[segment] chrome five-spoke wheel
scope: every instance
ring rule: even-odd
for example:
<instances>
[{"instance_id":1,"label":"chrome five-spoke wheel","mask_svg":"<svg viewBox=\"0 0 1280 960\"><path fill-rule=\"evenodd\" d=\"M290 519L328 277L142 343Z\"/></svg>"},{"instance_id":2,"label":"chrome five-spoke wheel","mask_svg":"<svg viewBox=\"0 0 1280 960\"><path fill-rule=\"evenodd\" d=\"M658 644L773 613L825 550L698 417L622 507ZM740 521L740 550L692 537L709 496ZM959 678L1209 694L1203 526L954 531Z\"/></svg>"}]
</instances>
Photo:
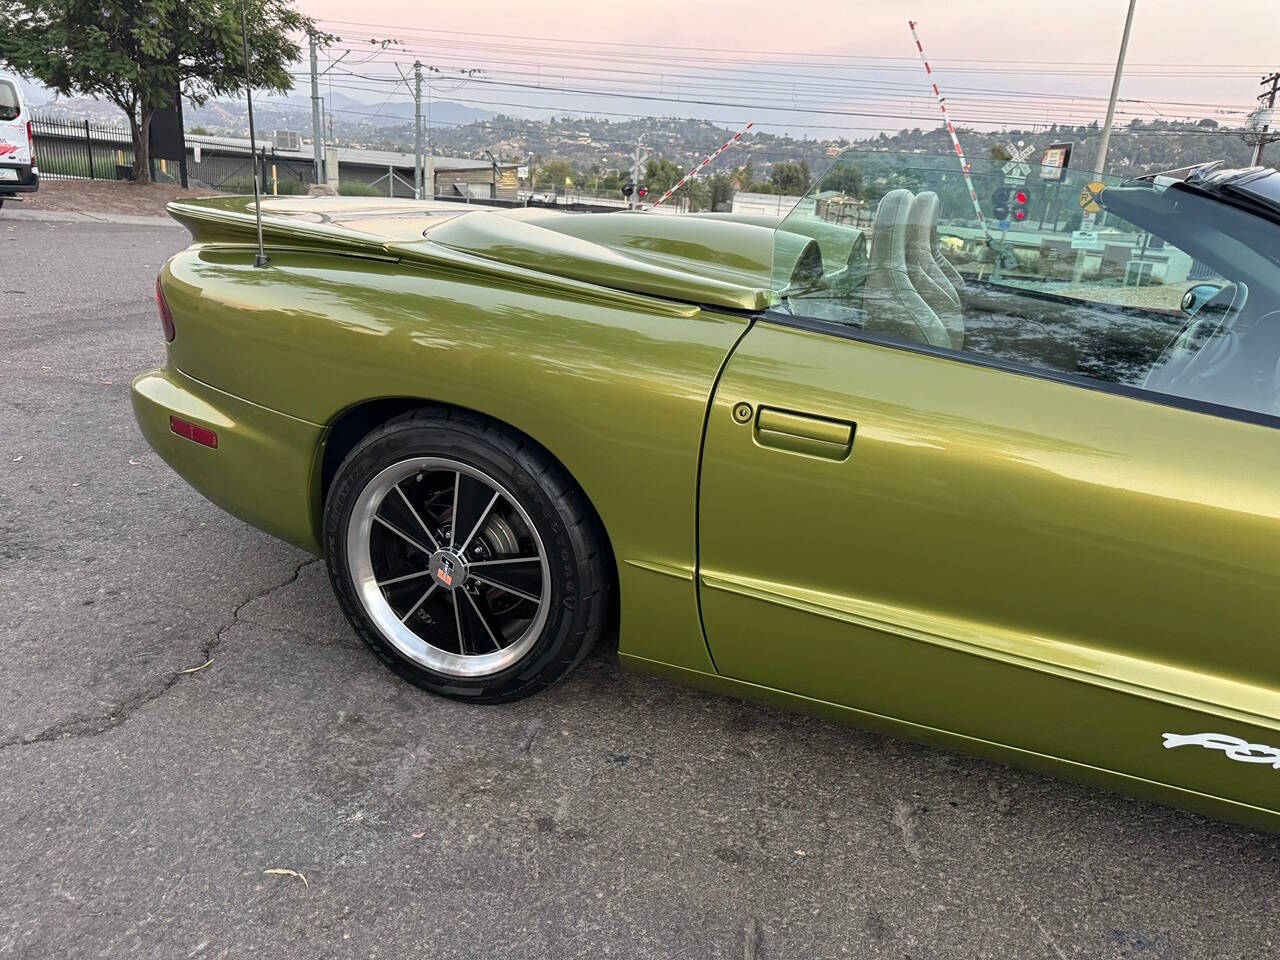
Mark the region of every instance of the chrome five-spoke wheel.
<instances>
[{"instance_id":1,"label":"chrome five-spoke wheel","mask_svg":"<svg viewBox=\"0 0 1280 960\"><path fill-rule=\"evenodd\" d=\"M414 457L388 465L364 487L351 510L347 539L348 565L360 602L377 628L403 655L431 670L456 677L477 677L499 672L519 660L538 637L547 618L550 601L550 577L544 544L526 511L498 480L473 466L443 457Z\"/></svg>"}]
</instances>

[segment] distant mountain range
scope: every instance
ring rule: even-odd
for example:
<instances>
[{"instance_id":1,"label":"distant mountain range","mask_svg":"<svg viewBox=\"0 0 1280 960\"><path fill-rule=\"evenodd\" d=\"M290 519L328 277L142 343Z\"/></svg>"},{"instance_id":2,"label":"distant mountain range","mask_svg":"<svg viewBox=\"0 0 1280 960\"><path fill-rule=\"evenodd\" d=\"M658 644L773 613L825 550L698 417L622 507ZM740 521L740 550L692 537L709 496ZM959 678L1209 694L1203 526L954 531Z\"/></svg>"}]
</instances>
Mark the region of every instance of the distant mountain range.
<instances>
[{"instance_id":1,"label":"distant mountain range","mask_svg":"<svg viewBox=\"0 0 1280 960\"><path fill-rule=\"evenodd\" d=\"M397 100L376 104L367 104L336 92L330 93L322 89L326 126L339 142L361 145L371 139L382 139L380 132L387 129L405 127L411 131L414 108L412 101ZM110 102L78 97L68 98L58 97L43 88L26 83L24 92L38 115L124 126L126 121L120 109ZM254 101L255 120L259 129L267 133L277 130L293 130L310 139L312 118L310 97L295 93L287 96L256 94ZM200 128L211 134L244 135L247 131L247 111L243 99L214 99L201 106L184 103L184 120L188 130ZM429 104L431 129L438 129L474 123L497 116L493 112L446 100L436 100ZM424 103L424 122L427 109Z\"/></svg>"}]
</instances>

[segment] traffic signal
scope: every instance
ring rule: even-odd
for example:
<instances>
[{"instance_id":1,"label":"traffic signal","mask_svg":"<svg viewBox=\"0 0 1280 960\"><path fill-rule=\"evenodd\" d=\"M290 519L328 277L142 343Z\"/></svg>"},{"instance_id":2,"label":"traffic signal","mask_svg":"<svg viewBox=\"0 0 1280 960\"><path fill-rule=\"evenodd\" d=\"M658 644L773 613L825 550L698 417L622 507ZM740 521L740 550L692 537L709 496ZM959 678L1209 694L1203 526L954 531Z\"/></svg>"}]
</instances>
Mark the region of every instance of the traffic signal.
<instances>
[{"instance_id":1,"label":"traffic signal","mask_svg":"<svg viewBox=\"0 0 1280 960\"><path fill-rule=\"evenodd\" d=\"M646 198L648 194L648 190L647 186L643 185L639 185L637 189L637 194L640 199Z\"/></svg>"},{"instance_id":2,"label":"traffic signal","mask_svg":"<svg viewBox=\"0 0 1280 960\"><path fill-rule=\"evenodd\" d=\"M624 197L629 199L632 196L636 189L636 184L628 182L622 186L622 192Z\"/></svg>"},{"instance_id":3,"label":"traffic signal","mask_svg":"<svg viewBox=\"0 0 1280 960\"><path fill-rule=\"evenodd\" d=\"M1009 219L1010 215L1010 203L1012 191L1006 187L1000 187L993 191L991 200L994 219L1000 221Z\"/></svg>"},{"instance_id":4,"label":"traffic signal","mask_svg":"<svg viewBox=\"0 0 1280 960\"><path fill-rule=\"evenodd\" d=\"M1016 222L1022 222L1027 220L1029 215L1029 193L1027 188L1023 186L1014 189L1011 193L1011 219Z\"/></svg>"}]
</instances>

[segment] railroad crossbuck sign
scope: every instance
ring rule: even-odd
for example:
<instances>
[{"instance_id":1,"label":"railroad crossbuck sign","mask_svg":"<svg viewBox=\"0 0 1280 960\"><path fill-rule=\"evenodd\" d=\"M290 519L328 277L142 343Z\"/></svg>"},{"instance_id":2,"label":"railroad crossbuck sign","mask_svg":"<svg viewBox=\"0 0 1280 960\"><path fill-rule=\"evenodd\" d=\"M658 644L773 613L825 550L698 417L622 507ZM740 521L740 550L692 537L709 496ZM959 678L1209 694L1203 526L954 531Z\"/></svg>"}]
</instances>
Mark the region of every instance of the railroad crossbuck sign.
<instances>
[{"instance_id":1,"label":"railroad crossbuck sign","mask_svg":"<svg viewBox=\"0 0 1280 960\"><path fill-rule=\"evenodd\" d=\"M1099 181L1091 181L1083 188L1080 197L1080 205L1084 212L1090 214L1100 213L1102 209L1097 199L1105 189L1105 184Z\"/></svg>"},{"instance_id":2,"label":"railroad crossbuck sign","mask_svg":"<svg viewBox=\"0 0 1280 960\"><path fill-rule=\"evenodd\" d=\"M1034 146L1024 146L1023 141L1019 141L1015 144L1007 144L1007 150L1010 155L1009 161L1005 163L1002 169L1007 181L1025 181L1031 171L1031 165L1026 162L1033 152Z\"/></svg>"}]
</instances>

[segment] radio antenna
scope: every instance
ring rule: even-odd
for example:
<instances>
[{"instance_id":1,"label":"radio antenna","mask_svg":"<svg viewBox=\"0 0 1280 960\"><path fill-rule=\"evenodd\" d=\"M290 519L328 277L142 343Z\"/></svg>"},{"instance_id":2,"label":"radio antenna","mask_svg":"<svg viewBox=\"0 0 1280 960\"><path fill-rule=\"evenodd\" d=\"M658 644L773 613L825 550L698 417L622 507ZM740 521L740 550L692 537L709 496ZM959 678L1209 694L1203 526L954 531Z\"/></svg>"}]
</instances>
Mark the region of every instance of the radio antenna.
<instances>
[{"instance_id":1,"label":"radio antenna","mask_svg":"<svg viewBox=\"0 0 1280 960\"><path fill-rule=\"evenodd\" d=\"M250 51L247 33L247 19L244 0L241 1L241 9L243 53L244 57L246 86L246 95L250 142L251 146L251 167L254 192L257 239L257 251L253 264L256 269L269 265L270 261L264 252L261 202L259 187L259 174L252 101L250 70Z\"/></svg>"}]
</instances>

